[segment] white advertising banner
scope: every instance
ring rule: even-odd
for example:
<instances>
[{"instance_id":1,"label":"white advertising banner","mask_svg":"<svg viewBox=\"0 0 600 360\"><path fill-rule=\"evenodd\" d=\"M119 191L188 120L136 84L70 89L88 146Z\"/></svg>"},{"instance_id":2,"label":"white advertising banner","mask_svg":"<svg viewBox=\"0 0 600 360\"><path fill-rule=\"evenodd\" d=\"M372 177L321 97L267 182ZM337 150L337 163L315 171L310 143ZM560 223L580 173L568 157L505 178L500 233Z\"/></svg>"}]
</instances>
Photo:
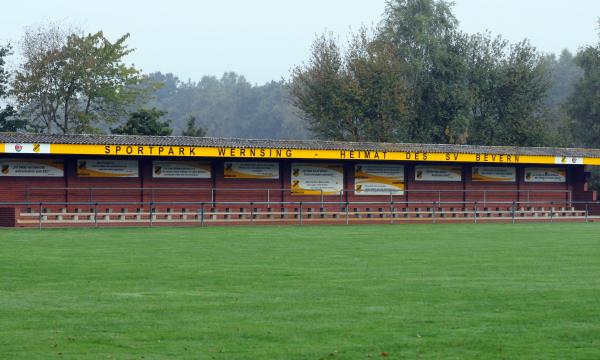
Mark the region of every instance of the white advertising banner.
<instances>
[{"instance_id":1,"label":"white advertising banner","mask_svg":"<svg viewBox=\"0 0 600 360\"><path fill-rule=\"evenodd\" d=\"M404 165L375 164L355 164L355 195L403 195L405 186L404 179Z\"/></svg>"},{"instance_id":2,"label":"white advertising banner","mask_svg":"<svg viewBox=\"0 0 600 360\"><path fill-rule=\"evenodd\" d=\"M564 168L525 168L525 182L535 182L558 183L564 183L566 180L566 172Z\"/></svg>"},{"instance_id":3,"label":"white advertising banner","mask_svg":"<svg viewBox=\"0 0 600 360\"><path fill-rule=\"evenodd\" d=\"M462 168L459 166L435 166L417 165L415 168L415 181L433 181L454 182L458 182L462 181Z\"/></svg>"},{"instance_id":4,"label":"white advertising banner","mask_svg":"<svg viewBox=\"0 0 600 360\"><path fill-rule=\"evenodd\" d=\"M152 176L155 178L192 178L211 179L211 164L207 162L191 161L153 161L153 167Z\"/></svg>"},{"instance_id":5,"label":"white advertising banner","mask_svg":"<svg viewBox=\"0 0 600 360\"><path fill-rule=\"evenodd\" d=\"M62 160L41 159L0 159L0 176L27 177L64 177L64 165Z\"/></svg>"},{"instance_id":6,"label":"white advertising banner","mask_svg":"<svg viewBox=\"0 0 600 360\"><path fill-rule=\"evenodd\" d=\"M6 143L5 146L5 152L8 153L34 154L46 154L50 153L50 144L42 144L36 143L32 144L10 143Z\"/></svg>"},{"instance_id":7,"label":"white advertising banner","mask_svg":"<svg viewBox=\"0 0 600 360\"><path fill-rule=\"evenodd\" d=\"M503 167L481 166L476 166L472 168L472 181L477 182L516 182L516 167Z\"/></svg>"},{"instance_id":8,"label":"white advertising banner","mask_svg":"<svg viewBox=\"0 0 600 360\"><path fill-rule=\"evenodd\" d=\"M279 179L279 164L272 162L224 162L224 178L231 179Z\"/></svg>"},{"instance_id":9,"label":"white advertising banner","mask_svg":"<svg viewBox=\"0 0 600 360\"><path fill-rule=\"evenodd\" d=\"M90 159L79 159L77 162L77 177L138 177L138 164L137 160L112 160Z\"/></svg>"},{"instance_id":10,"label":"white advertising banner","mask_svg":"<svg viewBox=\"0 0 600 360\"><path fill-rule=\"evenodd\" d=\"M299 163L293 163L291 169L291 191L292 195L339 195L343 190L343 166L338 164L321 164Z\"/></svg>"}]
</instances>

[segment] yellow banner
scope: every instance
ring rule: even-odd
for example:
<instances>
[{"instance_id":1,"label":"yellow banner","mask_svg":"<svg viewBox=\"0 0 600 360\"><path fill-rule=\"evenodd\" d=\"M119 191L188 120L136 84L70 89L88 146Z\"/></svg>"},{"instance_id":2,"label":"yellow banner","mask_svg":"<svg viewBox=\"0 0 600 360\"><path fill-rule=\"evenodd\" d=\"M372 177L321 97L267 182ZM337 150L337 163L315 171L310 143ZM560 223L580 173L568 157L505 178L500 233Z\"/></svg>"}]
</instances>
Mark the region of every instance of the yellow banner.
<instances>
[{"instance_id":1,"label":"yellow banner","mask_svg":"<svg viewBox=\"0 0 600 360\"><path fill-rule=\"evenodd\" d=\"M335 160L386 161L450 162L484 163L497 164L550 164L573 165L600 165L600 158L582 158L562 156L535 155L494 154L484 153L472 154L448 152L414 152L347 150L327 150L259 148L219 147L160 146L104 145L64 144L50 144L49 154L91 155L130 156L191 157L270 159L312 159ZM5 152L5 145L0 143L0 152Z\"/></svg>"}]
</instances>

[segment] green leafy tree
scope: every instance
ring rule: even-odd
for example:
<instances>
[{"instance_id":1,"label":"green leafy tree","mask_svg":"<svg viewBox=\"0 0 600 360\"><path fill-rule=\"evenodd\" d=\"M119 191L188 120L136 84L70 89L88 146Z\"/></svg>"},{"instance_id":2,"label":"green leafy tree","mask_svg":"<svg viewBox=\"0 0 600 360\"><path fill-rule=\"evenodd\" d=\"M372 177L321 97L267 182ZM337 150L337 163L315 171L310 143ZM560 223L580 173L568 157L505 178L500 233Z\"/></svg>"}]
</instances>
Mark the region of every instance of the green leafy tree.
<instances>
[{"instance_id":1,"label":"green leafy tree","mask_svg":"<svg viewBox=\"0 0 600 360\"><path fill-rule=\"evenodd\" d=\"M583 75L581 79L576 82L573 94L569 99L567 108L569 113L573 120L572 130L577 146L600 148L600 30L599 32L599 42L594 46L588 46L579 51L575 59L576 64L583 69Z\"/></svg>"},{"instance_id":2,"label":"green leafy tree","mask_svg":"<svg viewBox=\"0 0 600 360\"><path fill-rule=\"evenodd\" d=\"M202 127L198 127L196 124L196 117L190 115L187 120L185 129L182 133L183 136L198 137L202 137L206 135L205 131Z\"/></svg>"},{"instance_id":3,"label":"green leafy tree","mask_svg":"<svg viewBox=\"0 0 600 360\"><path fill-rule=\"evenodd\" d=\"M302 110L312 132L320 138L329 139L355 141L371 140L376 141L392 141L402 137L405 132L405 118L409 91L403 78L404 62L396 56L389 44L375 39L366 29L362 29L358 34L351 39L347 53L343 55L336 41L330 37L322 36L315 41L309 63L305 66L296 67L292 73L292 80L289 85L294 105Z\"/></svg>"},{"instance_id":4,"label":"green leafy tree","mask_svg":"<svg viewBox=\"0 0 600 360\"><path fill-rule=\"evenodd\" d=\"M468 58L470 71L469 80L472 91L472 118L469 130L469 143L487 145L507 145L538 146L550 143L550 133L546 123L546 104L547 94L551 84L550 74L544 60L530 44L525 41L512 45L500 37L492 38L487 34L478 34L470 38Z\"/></svg>"},{"instance_id":5,"label":"green leafy tree","mask_svg":"<svg viewBox=\"0 0 600 360\"><path fill-rule=\"evenodd\" d=\"M12 88L22 110L43 132L52 133L58 132L63 133L96 132L101 126L112 123L127 113L128 109L142 93L135 85L139 84L142 78L138 70L123 63L123 58L133 51L126 46L127 34L112 42L107 39L101 31L93 34L83 35L75 31L51 27L27 31L22 40L23 56L24 62L16 73Z\"/></svg>"},{"instance_id":6,"label":"green leafy tree","mask_svg":"<svg viewBox=\"0 0 600 360\"><path fill-rule=\"evenodd\" d=\"M388 0L380 38L393 46L398 58L405 59L407 66L404 74L413 92L409 105L411 112L407 132L408 138L403 140L422 142L440 142L465 143L468 136L470 95L466 77L468 70L464 54L467 50L466 38L458 29L458 22L452 13L450 3L445 1L423 0Z\"/></svg>"},{"instance_id":7,"label":"green leafy tree","mask_svg":"<svg viewBox=\"0 0 600 360\"><path fill-rule=\"evenodd\" d=\"M311 130L318 136L326 139L448 143L466 144L541 145L550 141L544 123L544 103L550 84L544 60L526 41L512 45L500 38L492 39L488 34L469 36L460 32L449 2L432 0L389 0L382 23L373 36L366 36L364 31L358 33L349 44L347 53L343 55L336 40L322 36L315 41L308 64L295 68L292 72L290 87L294 103L308 121Z\"/></svg>"},{"instance_id":8,"label":"green leafy tree","mask_svg":"<svg viewBox=\"0 0 600 360\"><path fill-rule=\"evenodd\" d=\"M135 112L131 113L126 123L119 127L111 130L113 134L132 135L143 135L166 136L171 135L172 131L170 127L170 121L160 121L160 118L166 114L166 112L153 108L151 109L141 109Z\"/></svg>"}]
</instances>

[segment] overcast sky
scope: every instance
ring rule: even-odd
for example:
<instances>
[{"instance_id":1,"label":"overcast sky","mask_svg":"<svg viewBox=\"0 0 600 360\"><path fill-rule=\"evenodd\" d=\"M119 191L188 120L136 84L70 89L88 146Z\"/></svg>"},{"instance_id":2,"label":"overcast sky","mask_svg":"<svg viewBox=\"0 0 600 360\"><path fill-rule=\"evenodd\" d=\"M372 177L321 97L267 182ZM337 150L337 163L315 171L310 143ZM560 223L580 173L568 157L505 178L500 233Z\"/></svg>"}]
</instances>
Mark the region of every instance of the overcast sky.
<instances>
[{"instance_id":1,"label":"overcast sky","mask_svg":"<svg viewBox=\"0 0 600 360\"><path fill-rule=\"evenodd\" d=\"M146 72L171 72L183 79L199 80L203 75L220 75L226 71L234 71L245 76L250 82L259 84L288 77L290 68L307 59L310 46L316 35L328 31L345 38L352 29L377 23L384 10L385 0L305 0L301 1L281 0L118 0L91 1L79 0L45 0L35 1L22 0L3 2L0 7L3 13L0 25L0 41L17 43L25 27L51 21L63 24L74 24L90 32L102 29L113 40L128 31L131 35L129 44L137 50L127 59ZM600 0L456 0L454 10L464 32L473 33L489 30L514 42L527 38L543 52L559 52L565 48L575 52L580 46L597 43L597 20L600 15Z\"/></svg>"}]
</instances>

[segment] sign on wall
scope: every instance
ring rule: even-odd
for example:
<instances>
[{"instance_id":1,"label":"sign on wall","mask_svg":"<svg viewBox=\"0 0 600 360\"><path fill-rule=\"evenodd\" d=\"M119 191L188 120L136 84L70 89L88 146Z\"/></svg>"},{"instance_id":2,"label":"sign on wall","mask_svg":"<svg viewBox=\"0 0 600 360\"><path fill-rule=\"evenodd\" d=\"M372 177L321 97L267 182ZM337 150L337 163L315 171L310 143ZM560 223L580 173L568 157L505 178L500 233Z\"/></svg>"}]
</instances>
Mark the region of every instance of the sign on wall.
<instances>
[{"instance_id":1,"label":"sign on wall","mask_svg":"<svg viewBox=\"0 0 600 360\"><path fill-rule=\"evenodd\" d=\"M436 166L417 165L415 168L415 181L431 181L458 182L462 181L462 168L459 166Z\"/></svg>"},{"instance_id":2,"label":"sign on wall","mask_svg":"<svg viewBox=\"0 0 600 360\"><path fill-rule=\"evenodd\" d=\"M298 163L293 163L291 169L291 191L292 195L337 195L343 192L343 166L339 164L320 164Z\"/></svg>"},{"instance_id":3,"label":"sign on wall","mask_svg":"<svg viewBox=\"0 0 600 360\"><path fill-rule=\"evenodd\" d=\"M558 183L564 183L566 180L566 174L565 169L561 168L525 168L525 182L535 182Z\"/></svg>"},{"instance_id":4,"label":"sign on wall","mask_svg":"<svg viewBox=\"0 0 600 360\"><path fill-rule=\"evenodd\" d=\"M516 167L499 167L481 166L477 166L472 168L472 181L477 182L516 182Z\"/></svg>"},{"instance_id":5,"label":"sign on wall","mask_svg":"<svg viewBox=\"0 0 600 360\"><path fill-rule=\"evenodd\" d=\"M79 159L77 162L77 177L138 177L138 164L137 160L112 160L90 159Z\"/></svg>"},{"instance_id":6,"label":"sign on wall","mask_svg":"<svg viewBox=\"0 0 600 360\"><path fill-rule=\"evenodd\" d=\"M0 159L0 176L27 177L64 177L64 165L62 160L40 159Z\"/></svg>"},{"instance_id":7,"label":"sign on wall","mask_svg":"<svg viewBox=\"0 0 600 360\"><path fill-rule=\"evenodd\" d=\"M272 162L224 162L224 178L231 179L279 179L279 164Z\"/></svg>"},{"instance_id":8,"label":"sign on wall","mask_svg":"<svg viewBox=\"0 0 600 360\"><path fill-rule=\"evenodd\" d=\"M50 144L30 143L7 143L4 147L6 153L27 154L50 154Z\"/></svg>"},{"instance_id":9,"label":"sign on wall","mask_svg":"<svg viewBox=\"0 0 600 360\"><path fill-rule=\"evenodd\" d=\"M152 178L192 178L211 179L211 164L207 162L191 161L153 161Z\"/></svg>"},{"instance_id":10,"label":"sign on wall","mask_svg":"<svg viewBox=\"0 0 600 360\"><path fill-rule=\"evenodd\" d=\"M404 179L404 165L372 164L355 164L355 195L403 195L405 186Z\"/></svg>"}]
</instances>

